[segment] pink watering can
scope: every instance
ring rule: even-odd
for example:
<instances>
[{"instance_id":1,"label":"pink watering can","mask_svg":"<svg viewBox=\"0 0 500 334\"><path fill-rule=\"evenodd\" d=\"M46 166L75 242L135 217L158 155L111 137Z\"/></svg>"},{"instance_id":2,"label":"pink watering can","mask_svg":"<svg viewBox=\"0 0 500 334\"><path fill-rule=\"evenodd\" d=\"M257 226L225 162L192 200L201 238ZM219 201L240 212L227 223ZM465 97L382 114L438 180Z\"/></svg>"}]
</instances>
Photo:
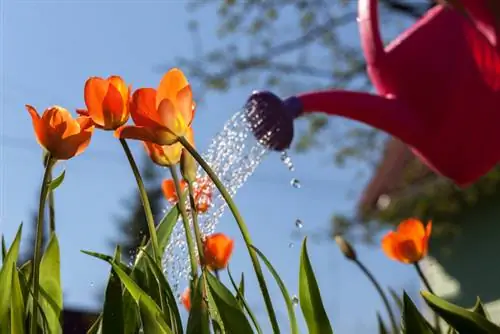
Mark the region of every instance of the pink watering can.
<instances>
[{"instance_id":1,"label":"pink watering can","mask_svg":"<svg viewBox=\"0 0 500 334\"><path fill-rule=\"evenodd\" d=\"M284 100L269 92L254 92L247 101L245 110L254 134L262 143L275 150L282 150L289 147L293 138L293 119L308 113L321 112L362 122L384 131L406 143L429 168L463 186L470 184L489 171L500 160L500 52L500 30L487 6L491 0L461 0L469 16L458 10L442 5L435 6L410 28L384 48L380 35L376 0L359 0L359 27L362 47L367 63L367 72L378 94L338 90L315 91L296 95Z\"/></svg>"}]
</instances>

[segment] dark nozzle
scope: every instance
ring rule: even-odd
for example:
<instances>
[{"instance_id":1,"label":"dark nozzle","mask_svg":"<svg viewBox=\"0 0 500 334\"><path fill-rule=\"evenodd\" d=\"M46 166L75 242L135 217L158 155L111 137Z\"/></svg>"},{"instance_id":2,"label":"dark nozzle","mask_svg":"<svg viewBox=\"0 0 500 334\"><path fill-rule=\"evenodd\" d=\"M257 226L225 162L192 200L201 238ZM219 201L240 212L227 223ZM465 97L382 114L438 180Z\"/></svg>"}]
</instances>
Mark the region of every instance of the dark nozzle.
<instances>
[{"instance_id":1,"label":"dark nozzle","mask_svg":"<svg viewBox=\"0 0 500 334\"><path fill-rule=\"evenodd\" d=\"M293 139L294 130L293 129L293 120L298 117L302 111L302 106L298 97L291 97L283 100L271 92L265 91L257 92L252 93L244 107L246 118L256 139L263 145L272 150L278 151L282 151L289 148Z\"/></svg>"}]
</instances>

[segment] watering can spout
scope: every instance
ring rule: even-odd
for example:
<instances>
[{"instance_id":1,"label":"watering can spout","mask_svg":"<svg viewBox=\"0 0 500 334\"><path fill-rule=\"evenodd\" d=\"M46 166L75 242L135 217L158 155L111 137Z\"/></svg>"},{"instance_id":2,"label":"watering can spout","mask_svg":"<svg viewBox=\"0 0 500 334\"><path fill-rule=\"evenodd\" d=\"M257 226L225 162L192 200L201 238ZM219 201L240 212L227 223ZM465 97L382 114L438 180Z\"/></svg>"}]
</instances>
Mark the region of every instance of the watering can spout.
<instances>
[{"instance_id":1,"label":"watering can spout","mask_svg":"<svg viewBox=\"0 0 500 334\"><path fill-rule=\"evenodd\" d=\"M384 131L400 139L410 146L414 146L423 141L419 137L425 133L422 129L419 121L404 104L396 100L366 93L337 90L328 90L301 94L283 100L269 92L256 92L250 96L245 107L245 111L253 133L259 141L269 148L278 151L288 149L293 139L293 122L298 116L319 112L334 116L339 116L361 122Z\"/></svg>"}]
</instances>

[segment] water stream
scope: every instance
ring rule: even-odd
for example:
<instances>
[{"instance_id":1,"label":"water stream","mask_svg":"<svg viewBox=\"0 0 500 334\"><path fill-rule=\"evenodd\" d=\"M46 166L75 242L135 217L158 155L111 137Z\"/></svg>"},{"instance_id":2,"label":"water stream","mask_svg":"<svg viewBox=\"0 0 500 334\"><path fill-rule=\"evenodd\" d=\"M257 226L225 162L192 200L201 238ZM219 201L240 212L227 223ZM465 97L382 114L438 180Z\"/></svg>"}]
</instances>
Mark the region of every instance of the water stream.
<instances>
[{"instance_id":1,"label":"water stream","mask_svg":"<svg viewBox=\"0 0 500 334\"><path fill-rule=\"evenodd\" d=\"M265 147L258 142L253 135L245 118L244 111L237 113L225 123L224 127L213 139L207 151L203 156L224 184L232 197L238 190L254 172L268 151ZM166 248L163 258L164 273L175 291L180 292L187 284L190 273L190 265L184 230L181 223L177 223L174 229L169 243ZM211 208L204 214L199 215L198 221L202 234L206 235L214 232L217 224L227 205L216 187L211 182L207 185L203 184L204 189L212 193ZM207 175L200 167L198 171L198 179L207 180ZM194 184L195 190L201 186L200 184ZM288 159L287 163L291 164Z\"/></svg>"}]
</instances>

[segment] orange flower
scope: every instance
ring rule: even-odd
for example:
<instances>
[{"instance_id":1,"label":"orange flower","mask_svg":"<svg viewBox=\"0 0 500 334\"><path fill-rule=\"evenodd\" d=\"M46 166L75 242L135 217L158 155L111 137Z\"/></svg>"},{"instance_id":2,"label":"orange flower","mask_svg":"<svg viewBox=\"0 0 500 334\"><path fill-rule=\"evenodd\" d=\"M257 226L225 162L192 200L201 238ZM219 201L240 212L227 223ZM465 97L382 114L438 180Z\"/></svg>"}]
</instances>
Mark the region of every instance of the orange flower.
<instances>
[{"instance_id":1,"label":"orange flower","mask_svg":"<svg viewBox=\"0 0 500 334\"><path fill-rule=\"evenodd\" d=\"M106 130L115 130L127 122L129 118L129 109L130 89L121 77L117 76L110 76L107 80L99 77L91 77L85 82L84 97L87 110L77 110L78 114L90 117L97 127Z\"/></svg>"},{"instance_id":2,"label":"orange flower","mask_svg":"<svg viewBox=\"0 0 500 334\"><path fill-rule=\"evenodd\" d=\"M145 141L143 143L146 151L149 156L153 162L161 166L167 167L179 163L182 155L183 147L181 143L175 143L171 145L160 145L153 143ZM193 132L190 127L187 131L186 136L187 140L192 144L194 140Z\"/></svg>"},{"instance_id":3,"label":"orange flower","mask_svg":"<svg viewBox=\"0 0 500 334\"><path fill-rule=\"evenodd\" d=\"M428 246L428 240L430 236L432 227L432 223L430 220L425 227L420 220L412 218L401 222L396 232L392 231L388 232L382 239L382 248L386 255L391 259L405 263L415 263L422 259L427 254Z\"/></svg>"},{"instance_id":4,"label":"orange flower","mask_svg":"<svg viewBox=\"0 0 500 334\"><path fill-rule=\"evenodd\" d=\"M188 312L189 311L190 311L191 306L190 293L190 289L188 288L187 287L183 293L182 293L181 297L181 301L184 306Z\"/></svg>"},{"instance_id":5,"label":"orange flower","mask_svg":"<svg viewBox=\"0 0 500 334\"><path fill-rule=\"evenodd\" d=\"M213 270L217 270L224 269L227 265L230 257L231 257L234 246L234 241L222 233L216 233L206 237L203 243L204 245L204 258L206 266Z\"/></svg>"},{"instance_id":6,"label":"orange flower","mask_svg":"<svg viewBox=\"0 0 500 334\"><path fill-rule=\"evenodd\" d=\"M131 116L135 124L134 126L124 126L118 129L115 134L117 137L125 139L133 139L151 142L161 145L169 145L175 143L179 137L185 136L192 122L195 108L193 101L191 88L183 73L179 69L175 68L167 72L162 79L157 90L150 88L143 88L136 90L132 96L131 106Z\"/></svg>"},{"instance_id":7,"label":"orange flower","mask_svg":"<svg viewBox=\"0 0 500 334\"><path fill-rule=\"evenodd\" d=\"M46 109L41 118L35 108L27 104L26 107L31 116L35 134L38 142L44 149L50 153L52 158L59 160L67 160L82 153L89 145L94 128L92 121L89 117L78 117L74 119L68 110L58 106L53 106Z\"/></svg>"},{"instance_id":8,"label":"orange flower","mask_svg":"<svg viewBox=\"0 0 500 334\"><path fill-rule=\"evenodd\" d=\"M210 207L212 203L212 198L210 184L207 182L208 178L200 178L196 181L196 185L193 187L195 192L194 197L197 207L197 213L205 213ZM162 183L162 190L165 197L169 201L171 205L175 205L179 199L178 194L176 193L174 181L171 179L165 179ZM180 185L181 191L184 192L187 186L187 182L185 180L181 180Z\"/></svg>"}]
</instances>

